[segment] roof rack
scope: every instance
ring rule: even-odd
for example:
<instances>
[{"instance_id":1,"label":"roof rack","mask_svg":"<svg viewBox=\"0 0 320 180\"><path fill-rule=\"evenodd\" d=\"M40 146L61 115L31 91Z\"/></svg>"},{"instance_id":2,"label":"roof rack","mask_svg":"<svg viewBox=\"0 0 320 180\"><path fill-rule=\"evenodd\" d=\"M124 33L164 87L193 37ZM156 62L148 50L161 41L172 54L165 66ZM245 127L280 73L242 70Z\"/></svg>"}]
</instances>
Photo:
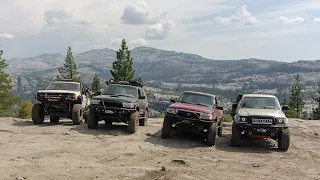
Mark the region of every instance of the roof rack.
<instances>
[{"instance_id":1,"label":"roof rack","mask_svg":"<svg viewBox=\"0 0 320 180\"><path fill-rule=\"evenodd\" d=\"M134 86L143 87L142 83L141 83L137 81L107 81L107 85L110 84L120 84Z\"/></svg>"},{"instance_id":2,"label":"roof rack","mask_svg":"<svg viewBox=\"0 0 320 180\"><path fill-rule=\"evenodd\" d=\"M72 82L76 82L71 79L54 79L54 81L61 81Z\"/></svg>"}]
</instances>

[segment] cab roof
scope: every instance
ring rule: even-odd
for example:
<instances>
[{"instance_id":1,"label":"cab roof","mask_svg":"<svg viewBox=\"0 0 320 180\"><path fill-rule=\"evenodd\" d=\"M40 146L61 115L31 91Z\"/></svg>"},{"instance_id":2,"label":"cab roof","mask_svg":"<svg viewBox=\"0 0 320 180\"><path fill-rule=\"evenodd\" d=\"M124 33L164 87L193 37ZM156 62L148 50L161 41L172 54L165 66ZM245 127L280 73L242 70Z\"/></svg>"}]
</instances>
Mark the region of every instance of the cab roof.
<instances>
[{"instance_id":1,"label":"cab roof","mask_svg":"<svg viewBox=\"0 0 320 180\"><path fill-rule=\"evenodd\" d=\"M243 94L243 97L271 97L276 98L276 96L267 94Z\"/></svg>"},{"instance_id":2,"label":"cab roof","mask_svg":"<svg viewBox=\"0 0 320 180\"><path fill-rule=\"evenodd\" d=\"M207 96L216 97L216 95L211 94L202 92L192 91L185 91L182 93L189 93L203 95Z\"/></svg>"}]
</instances>

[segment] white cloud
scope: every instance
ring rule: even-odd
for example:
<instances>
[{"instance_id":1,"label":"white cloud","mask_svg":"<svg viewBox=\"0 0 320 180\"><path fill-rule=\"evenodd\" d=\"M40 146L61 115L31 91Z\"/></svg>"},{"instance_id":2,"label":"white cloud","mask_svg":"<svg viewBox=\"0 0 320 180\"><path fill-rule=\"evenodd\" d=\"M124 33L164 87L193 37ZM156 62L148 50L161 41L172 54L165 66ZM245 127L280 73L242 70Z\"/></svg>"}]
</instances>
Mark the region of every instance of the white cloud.
<instances>
[{"instance_id":1,"label":"white cloud","mask_svg":"<svg viewBox=\"0 0 320 180\"><path fill-rule=\"evenodd\" d=\"M44 20L50 25L59 25L66 24L76 26L86 26L91 24L88 22L89 21L76 19L72 16L72 13L70 12L66 12L62 10L47 10L49 11L45 11L45 16Z\"/></svg>"},{"instance_id":2,"label":"white cloud","mask_svg":"<svg viewBox=\"0 0 320 180\"><path fill-rule=\"evenodd\" d=\"M147 3L143 1L139 1L141 2L136 2L126 6L124 9L123 15L121 17L122 23L127 24L131 24L135 25L140 24L149 24L154 23L161 19L165 14L165 13L161 15L157 16L153 13L151 9Z\"/></svg>"},{"instance_id":3,"label":"white cloud","mask_svg":"<svg viewBox=\"0 0 320 180\"><path fill-rule=\"evenodd\" d=\"M320 18L316 18L313 20L314 24L316 24L320 23Z\"/></svg>"},{"instance_id":4,"label":"white cloud","mask_svg":"<svg viewBox=\"0 0 320 180\"><path fill-rule=\"evenodd\" d=\"M304 23L302 22L304 22L304 19L302 17L292 18L291 19L287 17L283 16L279 17L277 19L278 22L286 24Z\"/></svg>"},{"instance_id":5,"label":"white cloud","mask_svg":"<svg viewBox=\"0 0 320 180\"><path fill-rule=\"evenodd\" d=\"M147 45L147 43L145 39L140 38L135 40L134 40L130 42L129 41L129 45L131 45L135 47L139 46L143 46Z\"/></svg>"},{"instance_id":6,"label":"white cloud","mask_svg":"<svg viewBox=\"0 0 320 180\"><path fill-rule=\"evenodd\" d=\"M172 21L169 21L164 24L157 23L153 25L149 26L145 32L145 37L148 39L154 39L152 40L159 39L164 39L168 36L169 32L175 25Z\"/></svg>"},{"instance_id":7,"label":"white cloud","mask_svg":"<svg viewBox=\"0 0 320 180\"><path fill-rule=\"evenodd\" d=\"M121 39L117 38L118 39L111 40L108 44L115 46L117 46L117 47L121 45L122 41Z\"/></svg>"},{"instance_id":8,"label":"white cloud","mask_svg":"<svg viewBox=\"0 0 320 180\"><path fill-rule=\"evenodd\" d=\"M0 39L12 39L15 37L11 34L0 34Z\"/></svg>"},{"instance_id":9,"label":"white cloud","mask_svg":"<svg viewBox=\"0 0 320 180\"><path fill-rule=\"evenodd\" d=\"M242 21L244 24L245 25L251 25L255 24L259 22L256 18L252 16L250 12L247 10L247 6L245 5L244 5L240 7L236 13L229 18L230 17L223 17L219 16L214 19L214 22L217 24L224 25L228 25L232 23L237 23Z\"/></svg>"}]
</instances>

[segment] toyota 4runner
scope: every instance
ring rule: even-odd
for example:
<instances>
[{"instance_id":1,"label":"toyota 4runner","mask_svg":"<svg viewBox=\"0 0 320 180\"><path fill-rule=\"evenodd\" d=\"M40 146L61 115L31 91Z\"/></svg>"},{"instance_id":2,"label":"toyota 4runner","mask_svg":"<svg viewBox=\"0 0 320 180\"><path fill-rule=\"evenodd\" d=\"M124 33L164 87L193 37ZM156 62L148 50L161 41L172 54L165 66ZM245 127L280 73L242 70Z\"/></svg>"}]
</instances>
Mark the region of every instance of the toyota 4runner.
<instances>
[{"instance_id":1,"label":"toyota 4runner","mask_svg":"<svg viewBox=\"0 0 320 180\"><path fill-rule=\"evenodd\" d=\"M278 100L275 96L271 95L261 94L245 94L238 97L242 97L238 102L232 105L235 110L235 115L233 119L232 129L231 146L240 146L242 138L252 138L257 139L271 138L278 141L278 149L287 151L289 147L290 143L290 139L288 123L288 119L285 115L283 111L288 110L287 106L281 106Z\"/></svg>"},{"instance_id":2,"label":"toyota 4runner","mask_svg":"<svg viewBox=\"0 0 320 180\"><path fill-rule=\"evenodd\" d=\"M200 92L184 91L177 101L171 99L172 104L168 107L163 123L162 132L162 138L166 138L170 137L172 130L183 130L196 133L204 136L207 144L211 146L215 146L216 135L221 136L222 132L223 124L223 108L218 106L218 102L215 95Z\"/></svg>"},{"instance_id":3,"label":"toyota 4runner","mask_svg":"<svg viewBox=\"0 0 320 180\"><path fill-rule=\"evenodd\" d=\"M32 119L34 124L42 124L46 115L50 115L50 122L55 123L59 122L60 117L66 117L72 120L73 124L78 125L82 122L84 117L84 113L86 109L90 103L91 96L91 92L89 88L80 82L74 82L68 79L63 80L54 80L45 90L41 90L37 91L36 98L41 103L34 104L32 110Z\"/></svg>"},{"instance_id":4,"label":"toyota 4runner","mask_svg":"<svg viewBox=\"0 0 320 180\"><path fill-rule=\"evenodd\" d=\"M142 126L146 126L147 121L148 117L148 101L142 84L137 82L130 82L123 81L119 82L113 82L109 84L104 94L93 97L92 103L90 104L87 119L87 125L89 129L95 129L97 126L99 121L104 120L106 124L111 124L114 122L123 122L128 124L128 128L131 133L135 133L137 131L138 125Z\"/></svg>"}]
</instances>

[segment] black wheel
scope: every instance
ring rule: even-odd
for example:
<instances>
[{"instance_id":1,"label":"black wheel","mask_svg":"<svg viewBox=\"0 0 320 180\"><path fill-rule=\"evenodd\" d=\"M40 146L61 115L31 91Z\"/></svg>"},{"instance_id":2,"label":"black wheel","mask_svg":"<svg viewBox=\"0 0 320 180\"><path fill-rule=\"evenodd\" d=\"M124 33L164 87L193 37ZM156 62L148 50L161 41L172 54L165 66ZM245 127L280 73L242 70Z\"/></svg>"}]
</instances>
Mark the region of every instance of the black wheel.
<instances>
[{"instance_id":1,"label":"black wheel","mask_svg":"<svg viewBox=\"0 0 320 180\"><path fill-rule=\"evenodd\" d=\"M50 116L50 122L53 123L58 123L60 118L55 116Z\"/></svg>"},{"instance_id":2,"label":"black wheel","mask_svg":"<svg viewBox=\"0 0 320 180\"><path fill-rule=\"evenodd\" d=\"M83 121L83 109L81 104L76 104L73 106L72 113L72 121L74 125L78 125L82 123Z\"/></svg>"},{"instance_id":3,"label":"black wheel","mask_svg":"<svg viewBox=\"0 0 320 180\"><path fill-rule=\"evenodd\" d=\"M215 123L213 123L208 129L206 141L207 145L212 146L216 145L215 144L217 132L217 124Z\"/></svg>"},{"instance_id":4,"label":"black wheel","mask_svg":"<svg viewBox=\"0 0 320 180\"><path fill-rule=\"evenodd\" d=\"M136 112L131 114L129 118L128 128L129 132L134 133L137 131L139 120L139 115L138 111Z\"/></svg>"},{"instance_id":5,"label":"black wheel","mask_svg":"<svg viewBox=\"0 0 320 180\"><path fill-rule=\"evenodd\" d=\"M89 109L87 116L87 125L89 129L96 129L98 125L99 119L98 121L98 116L97 116L95 111L93 109Z\"/></svg>"},{"instance_id":6,"label":"black wheel","mask_svg":"<svg viewBox=\"0 0 320 180\"><path fill-rule=\"evenodd\" d=\"M219 125L217 134L220 138L222 136L223 128L223 122L221 122L220 127Z\"/></svg>"},{"instance_id":7,"label":"black wheel","mask_svg":"<svg viewBox=\"0 0 320 180\"><path fill-rule=\"evenodd\" d=\"M142 119L139 119L139 126L146 126L148 118L148 114L147 110L145 110L144 115Z\"/></svg>"},{"instance_id":8,"label":"black wheel","mask_svg":"<svg viewBox=\"0 0 320 180\"><path fill-rule=\"evenodd\" d=\"M287 151L289 149L290 143L290 138L289 131L290 130L286 129L284 130L281 132L280 132L278 140L278 149L280 150Z\"/></svg>"},{"instance_id":9,"label":"black wheel","mask_svg":"<svg viewBox=\"0 0 320 180\"><path fill-rule=\"evenodd\" d=\"M240 146L241 142L241 132L239 127L237 127L233 122L232 126L232 130L231 141L231 146L237 147Z\"/></svg>"},{"instance_id":10,"label":"black wheel","mask_svg":"<svg viewBox=\"0 0 320 180\"><path fill-rule=\"evenodd\" d=\"M171 135L172 127L172 123L171 119L170 119L166 117L165 116L163 123L162 132L161 137L164 138L169 138Z\"/></svg>"},{"instance_id":11,"label":"black wheel","mask_svg":"<svg viewBox=\"0 0 320 180\"><path fill-rule=\"evenodd\" d=\"M44 121L44 116L45 116L44 112L44 108L42 104L34 104L32 110L32 117L33 123L37 125L38 124L42 124Z\"/></svg>"}]
</instances>

